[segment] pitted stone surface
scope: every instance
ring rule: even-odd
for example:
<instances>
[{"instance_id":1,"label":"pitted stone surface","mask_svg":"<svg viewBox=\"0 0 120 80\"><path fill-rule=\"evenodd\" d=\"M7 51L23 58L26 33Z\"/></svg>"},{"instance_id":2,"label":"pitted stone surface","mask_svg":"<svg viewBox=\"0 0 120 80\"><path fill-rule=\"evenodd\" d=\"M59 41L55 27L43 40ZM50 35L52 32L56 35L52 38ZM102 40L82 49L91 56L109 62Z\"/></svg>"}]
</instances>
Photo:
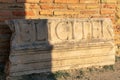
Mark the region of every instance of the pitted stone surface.
<instances>
[{"instance_id":1,"label":"pitted stone surface","mask_svg":"<svg viewBox=\"0 0 120 80\"><path fill-rule=\"evenodd\" d=\"M9 70L9 74L10 76L14 76L28 74L45 72L50 71L55 71L68 69L83 68L81 67L98 66L114 64L115 59L115 55L114 40L113 42L114 36L112 23L110 19L104 18L96 19L98 18L94 18L92 19L50 19L30 20L22 20L24 19L12 20L7 22L9 25L13 33L12 35L11 42L11 53L9 58L10 60Z\"/></svg>"}]
</instances>

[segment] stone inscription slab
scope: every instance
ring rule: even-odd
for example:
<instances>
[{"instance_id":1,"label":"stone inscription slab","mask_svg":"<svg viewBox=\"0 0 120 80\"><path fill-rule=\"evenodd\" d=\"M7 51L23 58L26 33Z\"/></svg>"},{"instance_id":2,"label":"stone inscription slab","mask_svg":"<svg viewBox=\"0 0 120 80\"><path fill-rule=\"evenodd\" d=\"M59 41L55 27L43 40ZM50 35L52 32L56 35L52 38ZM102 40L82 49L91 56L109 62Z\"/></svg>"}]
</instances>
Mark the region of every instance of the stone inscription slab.
<instances>
[{"instance_id":1,"label":"stone inscription slab","mask_svg":"<svg viewBox=\"0 0 120 80\"><path fill-rule=\"evenodd\" d=\"M9 22L11 25L15 25L11 27L12 31L14 31L12 39L12 44L11 48L15 50L29 49L36 48L43 48L41 49L45 50L50 48L49 44L54 45L66 43L90 43L99 42L112 41L114 36L112 25L112 22L108 19L73 19L48 19L49 20L45 19L41 20L13 20ZM12 23L14 24L11 24Z\"/></svg>"},{"instance_id":2,"label":"stone inscription slab","mask_svg":"<svg viewBox=\"0 0 120 80\"><path fill-rule=\"evenodd\" d=\"M22 20L24 19L13 20L7 21L8 26L9 25L12 32L11 43L11 52L9 58L10 62L9 64L9 68L8 72L9 76L17 76L35 73L47 72L49 71L51 72L60 70L73 69L86 67L95 66L109 65L114 64L115 60L115 56L114 39L114 33L111 20L106 18L100 18L98 19L94 18L92 19L49 19L29 20Z\"/></svg>"}]
</instances>

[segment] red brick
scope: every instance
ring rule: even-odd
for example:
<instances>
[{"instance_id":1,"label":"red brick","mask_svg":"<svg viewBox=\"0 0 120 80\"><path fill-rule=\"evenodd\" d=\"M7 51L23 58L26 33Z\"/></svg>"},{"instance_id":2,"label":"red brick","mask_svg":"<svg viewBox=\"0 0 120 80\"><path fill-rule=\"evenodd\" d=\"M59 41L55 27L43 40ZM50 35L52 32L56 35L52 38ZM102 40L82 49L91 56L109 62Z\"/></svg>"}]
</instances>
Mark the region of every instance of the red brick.
<instances>
[{"instance_id":1,"label":"red brick","mask_svg":"<svg viewBox=\"0 0 120 80\"><path fill-rule=\"evenodd\" d=\"M0 2L5 3L12 3L17 1L15 0L0 0Z\"/></svg>"},{"instance_id":2,"label":"red brick","mask_svg":"<svg viewBox=\"0 0 120 80\"><path fill-rule=\"evenodd\" d=\"M99 3L99 0L80 0L80 3Z\"/></svg>"},{"instance_id":3,"label":"red brick","mask_svg":"<svg viewBox=\"0 0 120 80\"><path fill-rule=\"evenodd\" d=\"M42 4L44 5L40 5L41 9L64 9L65 7L66 6L60 5L54 5L46 4Z\"/></svg>"},{"instance_id":4,"label":"red brick","mask_svg":"<svg viewBox=\"0 0 120 80\"><path fill-rule=\"evenodd\" d=\"M26 10L27 9L40 9L39 5L35 4L24 3L26 4L24 4Z\"/></svg>"},{"instance_id":5,"label":"red brick","mask_svg":"<svg viewBox=\"0 0 120 80\"><path fill-rule=\"evenodd\" d=\"M117 3L117 0L101 0L101 3Z\"/></svg>"},{"instance_id":6,"label":"red brick","mask_svg":"<svg viewBox=\"0 0 120 80\"><path fill-rule=\"evenodd\" d=\"M48 10L42 10L41 12L40 10L40 15L53 15L53 12Z\"/></svg>"},{"instance_id":7,"label":"red brick","mask_svg":"<svg viewBox=\"0 0 120 80\"><path fill-rule=\"evenodd\" d=\"M71 4L67 6L69 7L67 8L72 9L85 9L86 8L86 4Z\"/></svg>"},{"instance_id":8,"label":"red brick","mask_svg":"<svg viewBox=\"0 0 120 80\"><path fill-rule=\"evenodd\" d=\"M15 16L35 16L35 13L32 11L14 11L11 13Z\"/></svg>"},{"instance_id":9,"label":"red brick","mask_svg":"<svg viewBox=\"0 0 120 80\"><path fill-rule=\"evenodd\" d=\"M0 22L4 22L5 20L9 20L11 18L0 18Z\"/></svg>"},{"instance_id":10,"label":"red brick","mask_svg":"<svg viewBox=\"0 0 120 80\"><path fill-rule=\"evenodd\" d=\"M90 14L94 15L95 14L99 14L99 10L95 9L97 10L91 10L87 9L89 10L81 10L80 13L83 14L88 14L89 15Z\"/></svg>"},{"instance_id":11,"label":"red brick","mask_svg":"<svg viewBox=\"0 0 120 80\"><path fill-rule=\"evenodd\" d=\"M52 0L40 0L40 2L47 3L54 1Z\"/></svg>"},{"instance_id":12,"label":"red brick","mask_svg":"<svg viewBox=\"0 0 120 80\"><path fill-rule=\"evenodd\" d=\"M102 15L105 14L110 14L108 15L112 14L115 14L115 10L113 9L114 10L110 9L101 9L101 13Z\"/></svg>"},{"instance_id":13,"label":"red brick","mask_svg":"<svg viewBox=\"0 0 120 80\"><path fill-rule=\"evenodd\" d=\"M115 26L115 32L116 34L120 34L120 25L116 25L118 26Z\"/></svg>"},{"instance_id":14,"label":"red brick","mask_svg":"<svg viewBox=\"0 0 120 80\"><path fill-rule=\"evenodd\" d=\"M77 15L81 12L77 11L71 11L68 10L64 11L56 11L55 10L54 15Z\"/></svg>"},{"instance_id":15,"label":"red brick","mask_svg":"<svg viewBox=\"0 0 120 80\"><path fill-rule=\"evenodd\" d=\"M12 12L8 10L1 10L0 12L0 16L6 16L4 17L8 16L11 16L12 14Z\"/></svg>"},{"instance_id":16,"label":"red brick","mask_svg":"<svg viewBox=\"0 0 120 80\"><path fill-rule=\"evenodd\" d=\"M79 3L79 0L67 0L67 3Z\"/></svg>"},{"instance_id":17,"label":"red brick","mask_svg":"<svg viewBox=\"0 0 120 80\"><path fill-rule=\"evenodd\" d=\"M86 8L89 9L99 9L100 7L100 5L98 4L87 4Z\"/></svg>"},{"instance_id":18,"label":"red brick","mask_svg":"<svg viewBox=\"0 0 120 80\"><path fill-rule=\"evenodd\" d=\"M56 0L53 2L58 3L67 3L67 0Z\"/></svg>"},{"instance_id":19,"label":"red brick","mask_svg":"<svg viewBox=\"0 0 120 80\"><path fill-rule=\"evenodd\" d=\"M117 5L115 4L102 4L102 8L114 9L115 9Z\"/></svg>"},{"instance_id":20,"label":"red brick","mask_svg":"<svg viewBox=\"0 0 120 80\"><path fill-rule=\"evenodd\" d=\"M79 3L79 0L56 0L53 2L58 3Z\"/></svg>"},{"instance_id":21,"label":"red brick","mask_svg":"<svg viewBox=\"0 0 120 80\"><path fill-rule=\"evenodd\" d=\"M27 2L25 3L39 3L39 0L17 0L17 2L23 3Z\"/></svg>"}]
</instances>

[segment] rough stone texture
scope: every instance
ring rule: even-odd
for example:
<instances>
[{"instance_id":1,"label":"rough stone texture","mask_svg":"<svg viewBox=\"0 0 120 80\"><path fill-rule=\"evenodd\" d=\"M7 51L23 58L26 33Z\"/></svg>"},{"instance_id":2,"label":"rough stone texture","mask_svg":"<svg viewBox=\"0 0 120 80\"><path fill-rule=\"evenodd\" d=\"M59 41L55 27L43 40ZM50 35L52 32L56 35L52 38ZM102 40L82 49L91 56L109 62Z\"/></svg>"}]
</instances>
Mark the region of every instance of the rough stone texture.
<instances>
[{"instance_id":1,"label":"rough stone texture","mask_svg":"<svg viewBox=\"0 0 120 80\"><path fill-rule=\"evenodd\" d=\"M90 19L86 19L82 18L84 19L50 19L30 20L22 20L24 19L12 20L7 22L9 25L13 33L12 35L11 42L11 52L9 58L10 62L9 63L9 69L7 72L9 76L18 76L28 74L46 72L51 72L60 70L73 69L86 67L93 66L98 66L114 64L115 60L115 56L114 39L114 34L111 20L106 18L101 18L97 19L97 18Z\"/></svg>"},{"instance_id":2,"label":"rough stone texture","mask_svg":"<svg viewBox=\"0 0 120 80\"><path fill-rule=\"evenodd\" d=\"M120 21L120 12L119 8L120 4L120 0L0 0L0 27L2 26L1 24L5 25L5 20L14 19L31 19L46 18L50 17L61 18L91 18L89 17L98 18L110 18L114 24L115 34L116 32L115 39L116 44L120 44L120 38L119 33L120 35L120 30L118 28ZM6 36L8 39L7 43L8 43L9 43L10 39L7 35L7 33L3 34L1 34L2 31L0 30L0 35ZM6 59L0 58L1 63L6 61ZM3 52L3 54L7 55L9 54L9 50L8 52ZM6 47L7 51L9 48L10 47ZM118 26L116 28L116 21ZM0 48L0 51L2 51L2 48ZM1 45L3 42L0 42ZM2 40L1 38L0 36L0 40ZM4 31L6 31L5 28ZM6 42L3 43L5 43L6 45ZM10 33L9 34L10 36Z\"/></svg>"}]
</instances>

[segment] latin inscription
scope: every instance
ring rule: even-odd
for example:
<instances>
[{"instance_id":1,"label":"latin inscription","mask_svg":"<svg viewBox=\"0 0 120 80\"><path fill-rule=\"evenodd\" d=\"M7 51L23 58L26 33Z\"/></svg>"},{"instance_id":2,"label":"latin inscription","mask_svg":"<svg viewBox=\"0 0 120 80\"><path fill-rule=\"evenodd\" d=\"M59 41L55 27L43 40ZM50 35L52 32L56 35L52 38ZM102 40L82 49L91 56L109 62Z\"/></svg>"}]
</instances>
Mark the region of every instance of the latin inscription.
<instances>
[{"instance_id":1,"label":"latin inscription","mask_svg":"<svg viewBox=\"0 0 120 80\"><path fill-rule=\"evenodd\" d=\"M55 19L44 19L42 20L13 20L13 25L15 25L15 38L13 38L13 43L15 43L11 46L15 48L26 46L26 48L31 46L32 49L33 45L33 43L35 47L42 43L46 43L45 46L48 43L52 43L52 45L59 43L63 43L64 41L71 42L86 42L101 41L108 41L113 39L113 33L112 24L110 20L108 19L93 19L89 20L89 19L77 20L73 20Z\"/></svg>"}]
</instances>

